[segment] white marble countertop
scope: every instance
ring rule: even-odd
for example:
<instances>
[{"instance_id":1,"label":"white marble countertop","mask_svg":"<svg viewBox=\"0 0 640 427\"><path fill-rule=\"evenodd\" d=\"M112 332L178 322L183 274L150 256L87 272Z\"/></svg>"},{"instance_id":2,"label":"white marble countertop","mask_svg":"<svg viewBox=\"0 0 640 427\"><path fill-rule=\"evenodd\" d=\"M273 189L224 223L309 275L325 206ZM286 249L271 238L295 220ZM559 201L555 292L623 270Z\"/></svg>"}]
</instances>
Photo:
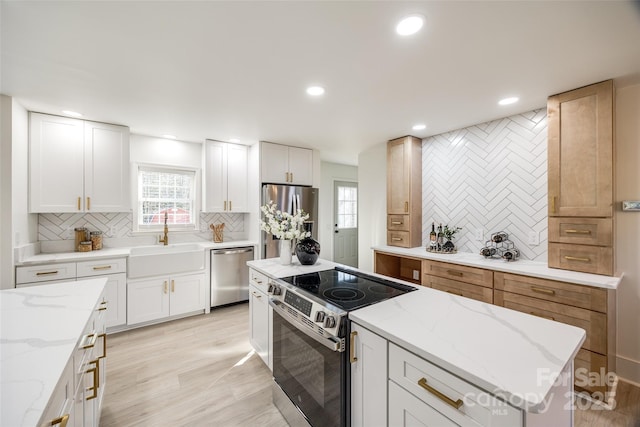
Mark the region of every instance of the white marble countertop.
<instances>
[{"instance_id":1,"label":"white marble countertop","mask_svg":"<svg viewBox=\"0 0 640 427\"><path fill-rule=\"evenodd\" d=\"M545 409L547 396L553 385L553 380L575 356L585 338L585 331L579 328L428 288L421 289L349 313L350 319L423 358L493 394L505 397L508 403L535 414Z\"/></svg>"},{"instance_id":2,"label":"white marble countertop","mask_svg":"<svg viewBox=\"0 0 640 427\"><path fill-rule=\"evenodd\" d=\"M107 278L94 279L0 291L1 322L0 333L0 426L36 426L47 406L48 401L73 353L87 323L104 289Z\"/></svg>"},{"instance_id":3,"label":"white marble countertop","mask_svg":"<svg viewBox=\"0 0 640 427\"><path fill-rule=\"evenodd\" d=\"M410 248L404 248L389 246L373 246L372 250L393 254L445 262L474 267L553 280L585 285L609 289L616 289L622 279L622 274L618 276L608 276L577 272L551 268L545 263L526 260L518 260L510 263L500 259L487 259L479 254L464 252L459 252L455 254L436 254L428 252L424 247Z\"/></svg>"},{"instance_id":4,"label":"white marble countertop","mask_svg":"<svg viewBox=\"0 0 640 427\"><path fill-rule=\"evenodd\" d=\"M314 265L301 265L295 256L293 256L291 264L287 265L281 265L278 258L274 258L250 261L246 262L248 266L264 274L273 278L281 278L332 269L337 266L343 266L334 262L322 259L318 259ZM351 268L353 267L344 266L346 268Z\"/></svg>"},{"instance_id":5,"label":"white marble countertop","mask_svg":"<svg viewBox=\"0 0 640 427\"><path fill-rule=\"evenodd\" d=\"M48 253L41 253L25 257L21 260L16 262L16 266L25 266L48 263L86 261L100 259L126 257L130 254L131 247L119 247L115 248L104 248L100 250L87 252L70 252ZM251 246L257 247L258 243L250 240L240 240L238 241L229 241L221 243L207 242L190 242L200 245L204 250ZM185 244L191 244L186 241Z\"/></svg>"}]
</instances>

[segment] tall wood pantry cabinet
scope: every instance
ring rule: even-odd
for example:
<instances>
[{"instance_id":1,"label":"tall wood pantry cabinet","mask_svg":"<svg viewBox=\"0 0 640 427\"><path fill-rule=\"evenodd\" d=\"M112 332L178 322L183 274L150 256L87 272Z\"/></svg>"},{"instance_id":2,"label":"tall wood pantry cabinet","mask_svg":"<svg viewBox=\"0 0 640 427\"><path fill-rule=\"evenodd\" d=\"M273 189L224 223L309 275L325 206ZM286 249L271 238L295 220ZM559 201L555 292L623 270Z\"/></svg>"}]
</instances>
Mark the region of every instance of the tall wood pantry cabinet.
<instances>
[{"instance_id":1,"label":"tall wood pantry cabinet","mask_svg":"<svg viewBox=\"0 0 640 427\"><path fill-rule=\"evenodd\" d=\"M614 275L613 243L614 147L614 83L610 80L548 97L548 182L549 204L549 267L607 275Z\"/></svg>"},{"instance_id":2,"label":"tall wood pantry cabinet","mask_svg":"<svg viewBox=\"0 0 640 427\"><path fill-rule=\"evenodd\" d=\"M131 208L129 193L129 131L127 127L36 113L31 112L30 117L29 156L29 182L30 212L43 213L65 212L69 213L86 212L128 212Z\"/></svg>"},{"instance_id":3,"label":"tall wood pantry cabinet","mask_svg":"<svg viewBox=\"0 0 640 427\"><path fill-rule=\"evenodd\" d=\"M387 149L387 245L392 246L406 247L408 248L421 246L422 242L422 141L418 138L411 136L406 136L388 142Z\"/></svg>"}]
</instances>

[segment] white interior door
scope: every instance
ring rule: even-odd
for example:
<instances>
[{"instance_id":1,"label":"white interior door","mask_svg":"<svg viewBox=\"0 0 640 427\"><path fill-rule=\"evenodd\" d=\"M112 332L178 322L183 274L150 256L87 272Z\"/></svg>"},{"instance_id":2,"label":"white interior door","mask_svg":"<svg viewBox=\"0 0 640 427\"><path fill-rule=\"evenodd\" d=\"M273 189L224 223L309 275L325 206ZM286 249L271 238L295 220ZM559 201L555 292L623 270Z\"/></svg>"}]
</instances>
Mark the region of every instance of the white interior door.
<instances>
[{"instance_id":1,"label":"white interior door","mask_svg":"<svg viewBox=\"0 0 640 427\"><path fill-rule=\"evenodd\" d=\"M334 181L334 246L333 257L335 262L355 267L358 265L358 196L357 183L352 182Z\"/></svg>"}]
</instances>

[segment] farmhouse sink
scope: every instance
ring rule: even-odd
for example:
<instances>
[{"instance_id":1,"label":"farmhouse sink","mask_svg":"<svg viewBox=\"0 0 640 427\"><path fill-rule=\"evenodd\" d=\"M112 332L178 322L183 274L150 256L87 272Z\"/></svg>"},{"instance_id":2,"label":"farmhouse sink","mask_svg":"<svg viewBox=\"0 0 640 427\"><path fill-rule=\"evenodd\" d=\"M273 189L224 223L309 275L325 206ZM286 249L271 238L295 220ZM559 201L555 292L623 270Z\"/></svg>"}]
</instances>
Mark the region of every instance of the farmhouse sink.
<instances>
[{"instance_id":1,"label":"farmhouse sink","mask_svg":"<svg viewBox=\"0 0 640 427\"><path fill-rule=\"evenodd\" d=\"M182 244L172 244L165 246L160 245L135 247L130 250L128 269L128 278L135 278L167 275L202 270L204 267L204 250L198 243L186 243Z\"/></svg>"}]
</instances>

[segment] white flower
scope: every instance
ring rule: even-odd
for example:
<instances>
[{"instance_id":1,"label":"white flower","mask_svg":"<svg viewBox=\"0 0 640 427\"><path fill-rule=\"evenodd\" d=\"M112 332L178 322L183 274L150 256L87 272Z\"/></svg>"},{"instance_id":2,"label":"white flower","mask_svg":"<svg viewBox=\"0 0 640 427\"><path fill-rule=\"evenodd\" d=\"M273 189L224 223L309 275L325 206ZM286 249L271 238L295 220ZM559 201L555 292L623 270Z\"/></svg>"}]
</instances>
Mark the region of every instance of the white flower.
<instances>
[{"instance_id":1,"label":"white flower","mask_svg":"<svg viewBox=\"0 0 640 427\"><path fill-rule=\"evenodd\" d=\"M261 221L260 228L264 231L271 234L276 238L290 240L308 237L312 234L302 230L302 225L310 216L300 209L293 215L276 209L276 205L271 201L260 208L264 217Z\"/></svg>"}]
</instances>

